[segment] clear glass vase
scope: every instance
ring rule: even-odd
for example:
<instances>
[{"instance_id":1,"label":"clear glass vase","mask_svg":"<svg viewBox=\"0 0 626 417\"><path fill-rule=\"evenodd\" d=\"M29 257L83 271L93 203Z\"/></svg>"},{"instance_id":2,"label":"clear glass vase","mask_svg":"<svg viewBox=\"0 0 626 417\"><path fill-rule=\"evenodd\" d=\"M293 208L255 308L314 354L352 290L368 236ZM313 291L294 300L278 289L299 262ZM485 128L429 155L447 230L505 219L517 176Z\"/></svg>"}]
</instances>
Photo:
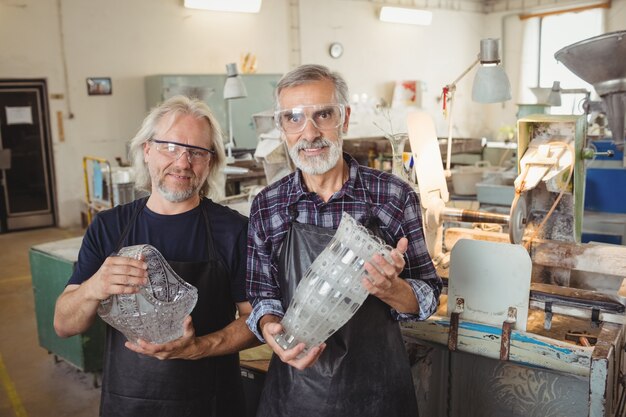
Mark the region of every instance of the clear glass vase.
<instances>
[{"instance_id":1,"label":"clear glass vase","mask_svg":"<svg viewBox=\"0 0 626 417\"><path fill-rule=\"evenodd\" d=\"M283 349L290 349L302 341L306 346L302 356L312 347L318 346L333 334L353 316L369 294L361 284L361 279L368 276L364 267L365 261L371 261L374 254L379 253L388 261L392 263L391 252L392 248L373 235L348 214L344 212L338 229L330 242L309 267L298 286L282 321L284 332L274 337L277 342Z\"/></svg>"},{"instance_id":2,"label":"clear glass vase","mask_svg":"<svg viewBox=\"0 0 626 417\"><path fill-rule=\"evenodd\" d=\"M395 134L386 136L390 143L392 148L392 174L393 174L405 180L409 179L406 170L405 172L403 161L403 156L405 145L408 139L408 133L399 133Z\"/></svg>"},{"instance_id":3,"label":"clear glass vase","mask_svg":"<svg viewBox=\"0 0 626 417\"><path fill-rule=\"evenodd\" d=\"M103 320L124 334L129 341L134 342L140 338L152 343L165 343L183 336L183 321L191 312L195 306L198 296L196 288L178 276L156 248L150 245L136 245L122 248L115 256L122 256L136 259L142 259L148 264L148 283L136 294L116 294L100 302L97 312Z\"/></svg>"}]
</instances>

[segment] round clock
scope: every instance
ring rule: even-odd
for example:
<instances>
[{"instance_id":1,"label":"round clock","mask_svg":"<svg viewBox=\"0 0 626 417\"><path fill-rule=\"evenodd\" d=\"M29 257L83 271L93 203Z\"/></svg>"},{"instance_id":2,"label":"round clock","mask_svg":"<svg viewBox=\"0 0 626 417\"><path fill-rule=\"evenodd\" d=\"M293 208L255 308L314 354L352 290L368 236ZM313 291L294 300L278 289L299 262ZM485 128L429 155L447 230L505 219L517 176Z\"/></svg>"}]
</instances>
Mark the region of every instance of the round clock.
<instances>
[{"instance_id":1,"label":"round clock","mask_svg":"<svg viewBox=\"0 0 626 417\"><path fill-rule=\"evenodd\" d=\"M330 45L329 49L329 53L331 57L336 59L340 57L343 53L343 47L341 43L335 42Z\"/></svg>"}]
</instances>

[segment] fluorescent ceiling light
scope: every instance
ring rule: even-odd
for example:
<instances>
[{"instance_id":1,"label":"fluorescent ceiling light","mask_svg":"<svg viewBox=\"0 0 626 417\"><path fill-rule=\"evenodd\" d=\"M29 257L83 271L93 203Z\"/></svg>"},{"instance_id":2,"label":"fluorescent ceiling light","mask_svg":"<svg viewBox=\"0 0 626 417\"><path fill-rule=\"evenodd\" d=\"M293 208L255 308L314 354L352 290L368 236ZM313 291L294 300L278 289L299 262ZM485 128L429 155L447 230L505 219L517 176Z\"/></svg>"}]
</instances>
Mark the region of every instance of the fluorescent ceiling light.
<instances>
[{"instance_id":1,"label":"fluorescent ceiling light","mask_svg":"<svg viewBox=\"0 0 626 417\"><path fill-rule=\"evenodd\" d=\"M193 9L197 9L226 12L234 12L257 13L260 11L262 0L184 0L184 7Z\"/></svg>"},{"instance_id":2,"label":"fluorescent ceiling light","mask_svg":"<svg viewBox=\"0 0 626 417\"><path fill-rule=\"evenodd\" d=\"M432 20L432 12L424 10L383 6L380 11L380 20L384 22L408 24L421 25L430 25Z\"/></svg>"}]
</instances>

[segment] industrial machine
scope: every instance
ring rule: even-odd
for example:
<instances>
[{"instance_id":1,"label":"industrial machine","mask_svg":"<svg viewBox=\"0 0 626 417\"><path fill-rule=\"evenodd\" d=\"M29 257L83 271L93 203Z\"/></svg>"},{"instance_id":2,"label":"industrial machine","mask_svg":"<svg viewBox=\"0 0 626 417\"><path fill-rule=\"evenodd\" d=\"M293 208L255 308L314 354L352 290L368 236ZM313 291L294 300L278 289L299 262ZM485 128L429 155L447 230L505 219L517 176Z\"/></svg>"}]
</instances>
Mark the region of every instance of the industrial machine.
<instances>
[{"instance_id":1,"label":"industrial machine","mask_svg":"<svg viewBox=\"0 0 626 417\"><path fill-rule=\"evenodd\" d=\"M590 233L601 234L603 241L626 244L626 187L614 185L626 183L626 159L624 155L624 115L626 111L626 67L623 62L626 55L626 31L618 31L591 38L566 47L556 52L555 58L583 80L591 84L601 98L602 102L585 102L584 107L591 118L598 121L598 131L588 136L586 146L596 151L593 160L586 165L586 188L585 192L586 226ZM605 124L609 126L610 136L606 135Z\"/></svg>"},{"instance_id":2,"label":"industrial machine","mask_svg":"<svg viewBox=\"0 0 626 417\"><path fill-rule=\"evenodd\" d=\"M437 312L426 321L402 324L416 378L420 412L426 415L471 416L626 416L626 395L623 358L626 316L626 246L581 242L585 189L585 157L594 156L587 143L587 120L585 116L527 116L518 121L518 175L515 181L515 196L509 215L453 210L445 206L448 196L440 156L435 150L434 126L425 114L415 113L409 116L408 131L416 164L418 188L424 211L425 233L430 253L447 285ZM623 148L624 97L626 89L626 40L622 31L574 44L556 53L558 59L593 85L605 102L615 148ZM445 226L449 220L500 223L508 232L504 233ZM609 186L624 189L624 183Z\"/></svg>"}]
</instances>

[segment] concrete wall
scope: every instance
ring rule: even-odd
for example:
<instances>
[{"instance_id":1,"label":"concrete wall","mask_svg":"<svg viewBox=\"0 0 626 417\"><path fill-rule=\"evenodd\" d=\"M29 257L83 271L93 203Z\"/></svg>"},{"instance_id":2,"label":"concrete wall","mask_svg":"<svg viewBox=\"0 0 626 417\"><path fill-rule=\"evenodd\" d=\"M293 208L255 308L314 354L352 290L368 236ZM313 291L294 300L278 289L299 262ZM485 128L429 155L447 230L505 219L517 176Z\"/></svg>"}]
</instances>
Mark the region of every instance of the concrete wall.
<instances>
[{"instance_id":1,"label":"concrete wall","mask_svg":"<svg viewBox=\"0 0 626 417\"><path fill-rule=\"evenodd\" d=\"M86 154L113 160L116 156L125 157L125 144L134 135L146 113L144 77L148 75L174 73L224 73L227 62L238 62L242 53L251 52L257 55L260 73L282 73L288 70L287 8L284 0L265 0L260 14L215 13L185 9L181 0L110 0L103 2L76 0L62 0L60 11L55 0L0 0L0 78L47 78L49 94L63 94L64 98L50 101L57 189L59 224L65 226L79 224L81 207L84 197L82 158ZM112 77L113 94L109 96L87 96L86 77ZM64 80L59 16L61 16L68 78L67 87ZM59 141L56 111L62 111L64 116L65 141Z\"/></svg>"},{"instance_id":2,"label":"concrete wall","mask_svg":"<svg viewBox=\"0 0 626 417\"><path fill-rule=\"evenodd\" d=\"M387 103L391 102L394 82L398 80L421 80L423 88L421 106L435 118L440 136L447 136L447 124L444 120L440 98L443 86L452 82L474 61L478 52L480 39L486 36L499 37L499 33L485 32L485 14L434 9L431 26L418 26L391 24L378 21L378 7L368 2L325 0L301 2L302 63L324 63L341 72L347 78L352 93L366 94L370 97L383 98ZM462 107L462 103L471 100L472 73L458 83L456 99L459 104L454 116L454 135L473 136L486 134L488 129L486 122L481 116L481 106ZM343 57L335 60L327 54L328 45L335 41L341 42L345 50Z\"/></svg>"},{"instance_id":3,"label":"concrete wall","mask_svg":"<svg viewBox=\"0 0 626 417\"><path fill-rule=\"evenodd\" d=\"M610 32L622 30L626 30L626 0L613 0L611 4L611 8L606 11L606 31Z\"/></svg>"},{"instance_id":4,"label":"concrete wall","mask_svg":"<svg viewBox=\"0 0 626 417\"><path fill-rule=\"evenodd\" d=\"M299 0L299 12L294 13L287 0L264 0L260 14L219 13L184 9L181 0L110 0L103 2L76 0L0 0L0 78L47 78L50 94L62 94L64 98L50 100L60 226L79 224L83 193L82 156L92 155L112 160L117 156L125 157L125 144L133 136L146 113L145 105L144 76L158 74L182 74L223 73L227 62L239 62L242 53L251 52L257 56L259 73L284 73L298 62L325 64L342 73L348 81L352 93L391 101L394 80L415 79L423 82L422 107L434 116L439 136L447 136L447 122L443 119L440 100L441 88L455 79L476 58L481 37L503 38L503 58L513 86L513 100L504 104L482 105L471 102L472 73L458 83L453 122L453 135L467 137L496 136L500 126L514 124L521 49L521 24L517 18L506 13L489 14L435 9L432 26L424 27L387 24L377 21L378 6L368 1L338 0ZM87 96L85 78L94 77L112 77L113 92L112 96ZM607 30L623 29L626 21L625 0L615 0L607 15ZM336 41L341 42L346 50L341 58L333 59L328 54L329 44ZM64 114L65 140L60 142L56 117L57 110ZM63 44L67 71L67 86L64 77Z\"/></svg>"}]
</instances>

